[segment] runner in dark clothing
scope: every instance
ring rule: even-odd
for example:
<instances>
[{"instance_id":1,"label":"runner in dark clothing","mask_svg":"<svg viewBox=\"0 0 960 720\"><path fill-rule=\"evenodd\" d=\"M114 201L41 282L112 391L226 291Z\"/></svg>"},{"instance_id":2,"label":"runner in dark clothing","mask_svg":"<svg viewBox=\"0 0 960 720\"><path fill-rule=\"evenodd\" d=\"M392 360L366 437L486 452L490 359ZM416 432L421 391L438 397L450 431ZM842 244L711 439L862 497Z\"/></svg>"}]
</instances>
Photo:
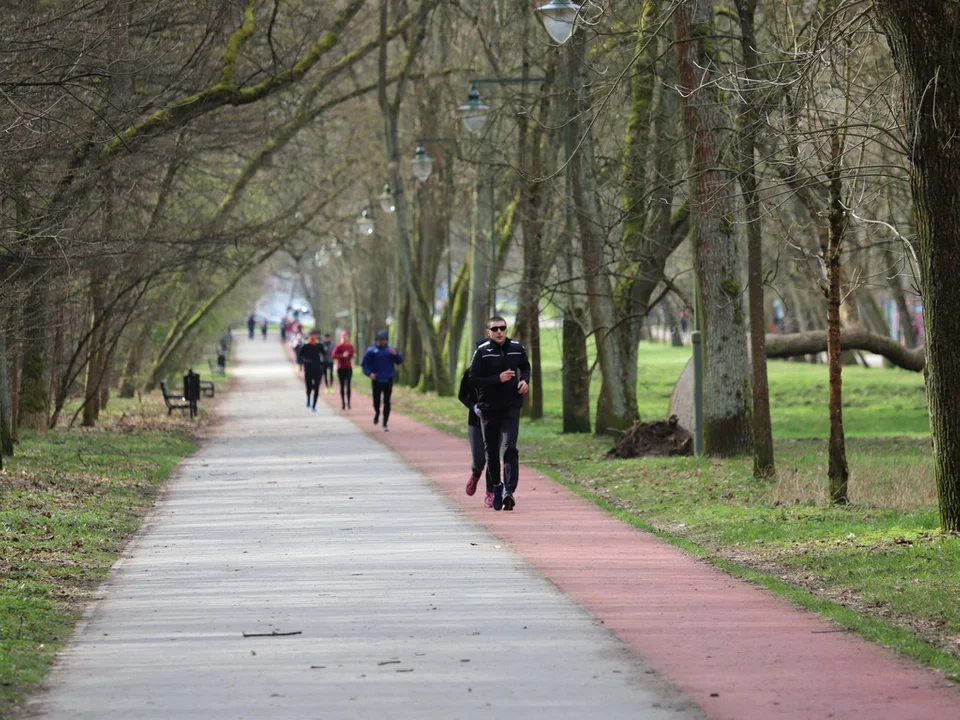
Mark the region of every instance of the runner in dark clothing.
<instances>
[{"instance_id":1,"label":"runner in dark clothing","mask_svg":"<svg viewBox=\"0 0 960 720\"><path fill-rule=\"evenodd\" d=\"M305 344L301 346L297 355L298 363L303 370L306 389L306 406L311 408L316 413L316 405L326 356L324 346L320 343L318 334L311 334Z\"/></svg>"},{"instance_id":2,"label":"runner in dark clothing","mask_svg":"<svg viewBox=\"0 0 960 720\"><path fill-rule=\"evenodd\" d=\"M252 313L248 318L247 324L249 335L249 339L253 339L255 335L256 321L255 317Z\"/></svg>"},{"instance_id":3,"label":"runner in dark clothing","mask_svg":"<svg viewBox=\"0 0 960 720\"><path fill-rule=\"evenodd\" d=\"M333 374L334 363L332 354L334 345L333 344L330 333L325 333L321 342L325 350L325 357L323 378L326 392L333 393L333 384L334 372Z\"/></svg>"},{"instance_id":4,"label":"runner in dark clothing","mask_svg":"<svg viewBox=\"0 0 960 720\"><path fill-rule=\"evenodd\" d=\"M388 345L388 335L386 330L381 330L376 333L375 343L368 348L363 357L361 365L363 373L371 379L374 411L374 425L378 424L381 413L381 398L383 403L383 430L388 432L388 423L391 407L391 399L393 383L395 375L395 366L402 363L402 355L395 347Z\"/></svg>"},{"instance_id":5,"label":"runner in dark clothing","mask_svg":"<svg viewBox=\"0 0 960 720\"><path fill-rule=\"evenodd\" d=\"M470 368L470 386L476 390L484 441L487 470L494 484L494 510L513 510L515 503L514 495L518 484L519 459L516 445L519 429L519 419L524 395L528 392L530 366L525 349L520 343L509 339L506 335L507 324L503 318L494 315L487 323L489 341L480 344L474 354ZM502 483L500 479L500 445L504 447L503 458L504 469Z\"/></svg>"},{"instance_id":6,"label":"runner in dark clothing","mask_svg":"<svg viewBox=\"0 0 960 720\"><path fill-rule=\"evenodd\" d=\"M485 452L481 425L477 407L478 396L476 390L470 387L469 380L469 367L464 370L461 378L458 395L458 399L468 410L468 440L471 452L471 475L465 487L466 494L470 496L474 495L481 475L484 471L485 465ZM486 494L484 502L486 507L493 507L494 487L490 474L486 472Z\"/></svg>"},{"instance_id":7,"label":"runner in dark clothing","mask_svg":"<svg viewBox=\"0 0 960 720\"><path fill-rule=\"evenodd\" d=\"M334 347L332 355L337 364L337 373L341 397L342 409L350 409L352 373L352 359L356 353L354 347L349 341L349 333L341 330L340 337L340 342Z\"/></svg>"}]
</instances>

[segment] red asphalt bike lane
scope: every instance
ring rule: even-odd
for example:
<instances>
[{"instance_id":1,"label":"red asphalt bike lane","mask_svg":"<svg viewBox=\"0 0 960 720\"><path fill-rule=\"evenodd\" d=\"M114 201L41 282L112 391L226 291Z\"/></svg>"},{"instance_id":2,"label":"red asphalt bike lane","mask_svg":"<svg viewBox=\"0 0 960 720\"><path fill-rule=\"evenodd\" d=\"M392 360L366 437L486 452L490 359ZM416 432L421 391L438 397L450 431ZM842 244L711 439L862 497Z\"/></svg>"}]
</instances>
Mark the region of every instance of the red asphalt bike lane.
<instances>
[{"instance_id":1,"label":"red asphalt bike lane","mask_svg":"<svg viewBox=\"0 0 960 720\"><path fill-rule=\"evenodd\" d=\"M463 492L471 464L467 441L429 427L392 411L388 434L371 424L372 408L368 393L354 394L352 410L340 411L338 395L321 395L333 407L425 475L433 484L601 622L703 708L709 717L721 720L811 720L816 719L925 720L933 718L960 718L960 692L940 674L901 657L886 648L862 640L764 590L736 578L616 518L532 468L521 466L516 511L500 513L483 507L483 487L471 498Z\"/></svg>"}]
</instances>

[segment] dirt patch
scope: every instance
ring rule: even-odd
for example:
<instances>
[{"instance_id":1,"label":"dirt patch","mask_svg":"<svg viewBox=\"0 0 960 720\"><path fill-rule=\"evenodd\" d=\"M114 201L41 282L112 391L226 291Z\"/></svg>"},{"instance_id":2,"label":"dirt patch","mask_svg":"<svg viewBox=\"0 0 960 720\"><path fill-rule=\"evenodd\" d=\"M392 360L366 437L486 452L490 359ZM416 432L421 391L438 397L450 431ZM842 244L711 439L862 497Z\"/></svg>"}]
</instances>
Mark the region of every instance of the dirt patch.
<instances>
[{"instance_id":1,"label":"dirt patch","mask_svg":"<svg viewBox=\"0 0 960 720\"><path fill-rule=\"evenodd\" d=\"M670 419L650 422L638 422L621 434L615 447L608 452L605 457L622 459L651 456L677 456L693 454L693 439L691 434L679 424L677 416L671 414Z\"/></svg>"}]
</instances>

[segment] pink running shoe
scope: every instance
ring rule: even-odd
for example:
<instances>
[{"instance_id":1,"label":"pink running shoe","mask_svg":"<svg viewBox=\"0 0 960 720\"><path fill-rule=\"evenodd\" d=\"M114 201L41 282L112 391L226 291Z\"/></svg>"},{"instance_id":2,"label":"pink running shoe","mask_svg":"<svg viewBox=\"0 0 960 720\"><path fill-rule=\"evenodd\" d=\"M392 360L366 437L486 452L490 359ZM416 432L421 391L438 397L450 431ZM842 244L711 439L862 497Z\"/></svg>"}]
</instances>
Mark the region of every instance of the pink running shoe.
<instances>
[{"instance_id":1,"label":"pink running shoe","mask_svg":"<svg viewBox=\"0 0 960 720\"><path fill-rule=\"evenodd\" d=\"M494 493L490 492L487 492L484 502L485 507L489 508L493 507Z\"/></svg>"},{"instance_id":2,"label":"pink running shoe","mask_svg":"<svg viewBox=\"0 0 960 720\"><path fill-rule=\"evenodd\" d=\"M472 496L475 494L478 483L480 479L478 476L471 475L465 487L465 491L468 496Z\"/></svg>"}]
</instances>

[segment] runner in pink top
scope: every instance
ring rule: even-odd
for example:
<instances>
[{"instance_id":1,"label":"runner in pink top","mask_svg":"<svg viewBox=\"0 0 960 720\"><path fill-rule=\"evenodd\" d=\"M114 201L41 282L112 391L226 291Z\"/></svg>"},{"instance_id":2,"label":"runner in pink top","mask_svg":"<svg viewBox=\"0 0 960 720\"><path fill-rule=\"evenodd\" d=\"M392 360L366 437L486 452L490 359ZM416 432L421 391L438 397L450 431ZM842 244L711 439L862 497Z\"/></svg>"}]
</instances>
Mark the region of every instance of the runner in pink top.
<instances>
[{"instance_id":1,"label":"runner in pink top","mask_svg":"<svg viewBox=\"0 0 960 720\"><path fill-rule=\"evenodd\" d=\"M349 409L351 396L352 364L352 359L355 354L355 348L349 341L349 333L341 330L340 337L340 342L334 347L332 356L337 365L337 374L339 382L342 409Z\"/></svg>"}]
</instances>

